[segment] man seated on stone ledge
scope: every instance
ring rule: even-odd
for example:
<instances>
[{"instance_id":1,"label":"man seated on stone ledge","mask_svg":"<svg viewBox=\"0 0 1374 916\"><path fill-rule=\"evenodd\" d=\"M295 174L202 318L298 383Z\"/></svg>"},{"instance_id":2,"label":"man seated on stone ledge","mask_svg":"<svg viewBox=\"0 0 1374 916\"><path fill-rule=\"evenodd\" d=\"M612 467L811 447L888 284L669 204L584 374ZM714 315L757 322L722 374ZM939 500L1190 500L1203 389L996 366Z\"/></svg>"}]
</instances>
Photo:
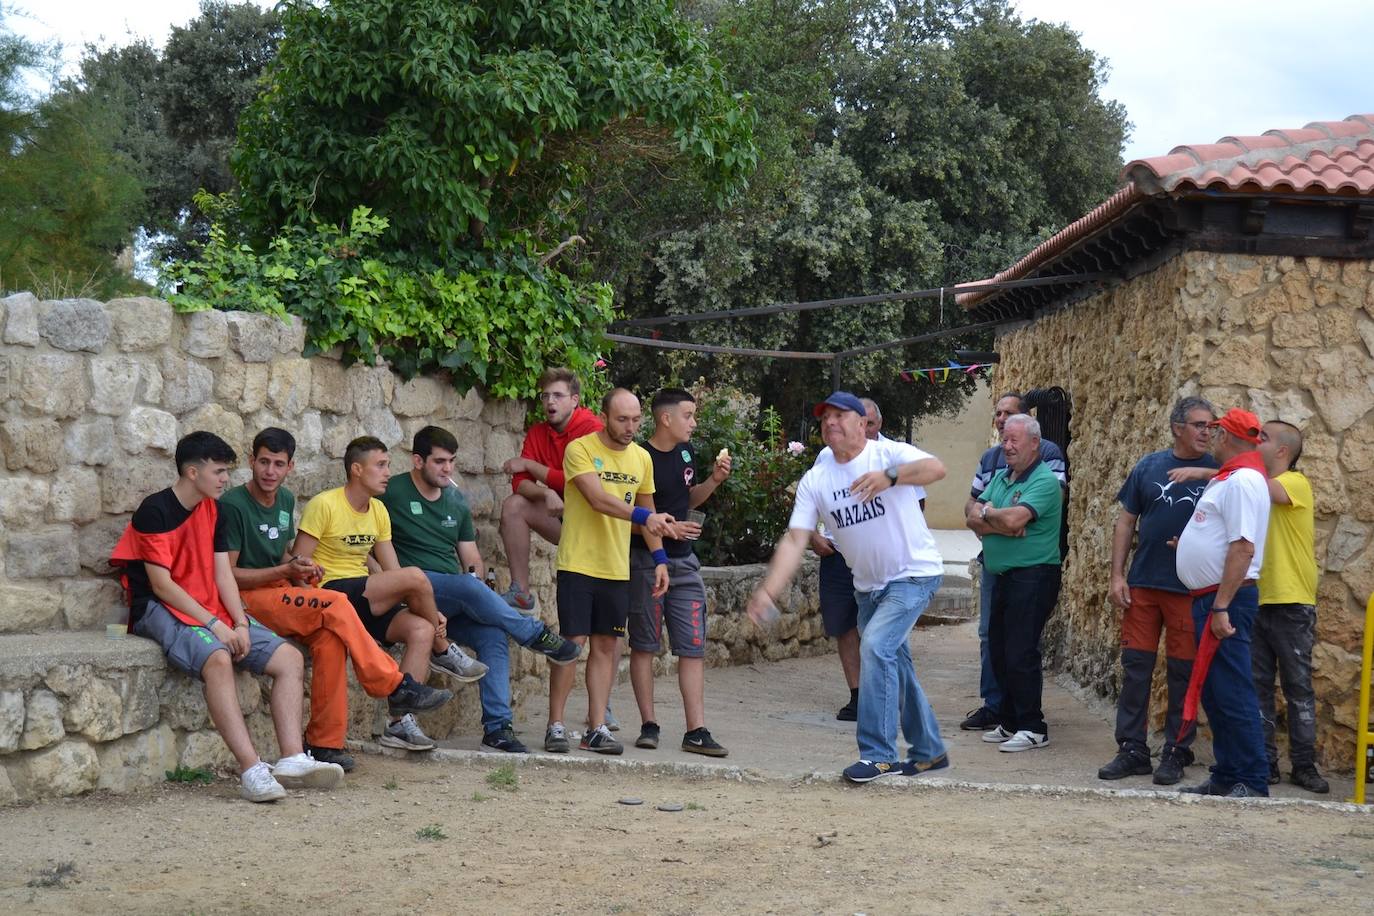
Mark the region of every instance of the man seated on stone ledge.
<instances>
[{"instance_id":1,"label":"man seated on stone ledge","mask_svg":"<svg viewBox=\"0 0 1374 916\"><path fill-rule=\"evenodd\" d=\"M400 669L422 683L432 671L465 683L479 680L488 669L446 639L446 621L438 613L429 581L419 568L401 568L393 547L389 514L380 499L391 473L387 448L378 438L363 436L350 441L344 455L347 484L312 497L302 515L293 552L302 562L317 563L322 568L321 585L346 595L371 636L380 643L405 643ZM384 746L415 751L431 750L437 745L422 731L411 712L394 716L378 740ZM373 558L380 571L369 574L368 558Z\"/></svg>"},{"instance_id":2,"label":"man seated on stone ledge","mask_svg":"<svg viewBox=\"0 0 1374 916\"><path fill-rule=\"evenodd\" d=\"M202 680L211 720L241 768L241 796L252 802L272 801L286 796L283 785L322 788L337 786L344 776L341 766L312 759L302 748L303 664L302 653L246 614L229 562L225 519L217 502L228 481L229 467L237 460L234 451L221 437L199 430L179 440L175 450L177 482L143 500L111 555L111 564L124 567L125 586L130 598L130 628L135 634L157 641L174 667ZM273 678L270 706L281 757L273 767L261 760L253 745L237 698L235 667Z\"/></svg>"},{"instance_id":3,"label":"man seated on stone ledge","mask_svg":"<svg viewBox=\"0 0 1374 916\"><path fill-rule=\"evenodd\" d=\"M295 533L295 496L283 483L294 467L295 439L280 428L266 428L253 439L250 481L225 493L219 503L226 520L226 544L233 573L246 609L278 634L302 641L311 651L311 714L306 730L306 751L317 760L339 764L347 773L356 762L344 749L347 726L347 665L350 659L359 683L369 696L387 698L392 717L435 709L452 699L451 691L433 689L400 670L395 660L374 641L344 593L311 587L324 574L320 566L289 553Z\"/></svg>"},{"instance_id":4,"label":"man seated on stone ledge","mask_svg":"<svg viewBox=\"0 0 1374 916\"><path fill-rule=\"evenodd\" d=\"M472 647L490 670L479 686L485 747L512 753L525 753L528 749L514 734L510 695L508 635L526 648L544 655L555 665L572 665L580 655L580 646L558 635L535 617L521 614L484 583L486 567L476 542L476 533L469 507L451 478L458 444L453 434L434 425L420 429L412 440L412 468L409 473L392 476L381 499L391 517L393 542L400 563L422 569L432 585L437 607L447 619L449 635Z\"/></svg>"}]
</instances>

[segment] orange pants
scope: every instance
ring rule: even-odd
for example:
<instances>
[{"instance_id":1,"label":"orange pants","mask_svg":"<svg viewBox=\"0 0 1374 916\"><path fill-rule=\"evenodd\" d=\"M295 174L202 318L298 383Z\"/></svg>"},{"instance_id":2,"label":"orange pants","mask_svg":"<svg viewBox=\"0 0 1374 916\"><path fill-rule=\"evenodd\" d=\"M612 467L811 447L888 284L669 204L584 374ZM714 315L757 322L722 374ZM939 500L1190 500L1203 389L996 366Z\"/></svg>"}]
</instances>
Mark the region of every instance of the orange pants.
<instances>
[{"instance_id":1,"label":"orange pants","mask_svg":"<svg viewBox=\"0 0 1374 916\"><path fill-rule=\"evenodd\" d=\"M305 737L307 743L317 747L343 748L347 729L347 663L350 658L359 683L370 697L386 697L399 686L403 677L394 659L380 647L364 627L354 607L343 593L324 589L290 586L284 582L275 585L241 592L241 598L251 615L282 637L298 639L308 647L312 661L311 688L311 714Z\"/></svg>"}]
</instances>

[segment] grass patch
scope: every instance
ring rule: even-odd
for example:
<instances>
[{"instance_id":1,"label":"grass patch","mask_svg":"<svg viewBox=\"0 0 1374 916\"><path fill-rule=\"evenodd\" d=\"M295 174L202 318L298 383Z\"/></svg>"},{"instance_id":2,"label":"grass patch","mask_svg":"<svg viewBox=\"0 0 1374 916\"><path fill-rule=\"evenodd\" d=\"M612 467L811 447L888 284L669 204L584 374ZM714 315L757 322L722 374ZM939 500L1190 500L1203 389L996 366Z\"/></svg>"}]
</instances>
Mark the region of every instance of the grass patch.
<instances>
[{"instance_id":1,"label":"grass patch","mask_svg":"<svg viewBox=\"0 0 1374 916\"><path fill-rule=\"evenodd\" d=\"M477 791L474 791L471 796L471 801L480 803L491 799L493 796L485 795Z\"/></svg>"},{"instance_id":2,"label":"grass patch","mask_svg":"<svg viewBox=\"0 0 1374 916\"><path fill-rule=\"evenodd\" d=\"M1339 858L1331 857L1316 857L1307 860L1305 864L1336 870L1356 871L1360 868L1358 865L1346 862Z\"/></svg>"},{"instance_id":3,"label":"grass patch","mask_svg":"<svg viewBox=\"0 0 1374 916\"><path fill-rule=\"evenodd\" d=\"M75 875L76 867L74 862L62 862L50 868L40 871L37 876L27 882L27 886L33 888L65 888L67 880Z\"/></svg>"},{"instance_id":4,"label":"grass patch","mask_svg":"<svg viewBox=\"0 0 1374 916\"><path fill-rule=\"evenodd\" d=\"M395 778L390 778L381 786L386 790L393 791L399 788L399 786Z\"/></svg>"},{"instance_id":5,"label":"grass patch","mask_svg":"<svg viewBox=\"0 0 1374 916\"><path fill-rule=\"evenodd\" d=\"M441 825L433 824L421 828L416 831L416 838L421 840L434 841L446 840L448 836Z\"/></svg>"},{"instance_id":6,"label":"grass patch","mask_svg":"<svg viewBox=\"0 0 1374 916\"><path fill-rule=\"evenodd\" d=\"M485 778L487 785L498 790L513 792L518 789L519 781L514 764L507 763L488 773Z\"/></svg>"},{"instance_id":7,"label":"grass patch","mask_svg":"<svg viewBox=\"0 0 1374 916\"><path fill-rule=\"evenodd\" d=\"M707 809L703 806L695 802L687 802L684 806L684 810L689 811L703 811Z\"/></svg>"},{"instance_id":8,"label":"grass patch","mask_svg":"<svg viewBox=\"0 0 1374 916\"><path fill-rule=\"evenodd\" d=\"M212 771L204 767L192 768L179 765L175 769L165 771L166 781L175 783L190 784L209 784L213 782L215 777Z\"/></svg>"}]
</instances>

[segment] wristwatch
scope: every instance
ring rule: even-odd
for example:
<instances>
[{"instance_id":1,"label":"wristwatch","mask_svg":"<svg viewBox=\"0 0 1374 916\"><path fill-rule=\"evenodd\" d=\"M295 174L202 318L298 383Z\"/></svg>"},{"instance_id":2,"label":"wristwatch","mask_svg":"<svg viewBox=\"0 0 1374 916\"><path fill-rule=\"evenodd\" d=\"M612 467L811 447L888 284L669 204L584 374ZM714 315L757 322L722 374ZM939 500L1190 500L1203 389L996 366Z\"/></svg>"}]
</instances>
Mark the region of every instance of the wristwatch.
<instances>
[{"instance_id":1,"label":"wristwatch","mask_svg":"<svg viewBox=\"0 0 1374 916\"><path fill-rule=\"evenodd\" d=\"M980 513L980 520L986 521L986 516L988 512L990 507L989 503L985 502L982 505Z\"/></svg>"},{"instance_id":2,"label":"wristwatch","mask_svg":"<svg viewBox=\"0 0 1374 916\"><path fill-rule=\"evenodd\" d=\"M886 468L885 473L890 482L894 486L898 484L899 468L896 466Z\"/></svg>"}]
</instances>

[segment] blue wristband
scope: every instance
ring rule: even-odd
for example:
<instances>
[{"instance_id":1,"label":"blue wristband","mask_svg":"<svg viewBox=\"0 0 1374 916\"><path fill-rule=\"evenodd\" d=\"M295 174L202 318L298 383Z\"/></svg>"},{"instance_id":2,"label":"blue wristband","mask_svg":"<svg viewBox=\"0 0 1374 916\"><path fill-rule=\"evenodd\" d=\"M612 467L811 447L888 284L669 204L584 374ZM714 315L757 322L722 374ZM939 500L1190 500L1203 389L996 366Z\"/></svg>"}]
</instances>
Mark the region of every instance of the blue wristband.
<instances>
[{"instance_id":1,"label":"blue wristband","mask_svg":"<svg viewBox=\"0 0 1374 916\"><path fill-rule=\"evenodd\" d=\"M652 551L652 556L656 564L667 565L668 563L668 556L665 549L660 548Z\"/></svg>"},{"instance_id":2,"label":"blue wristband","mask_svg":"<svg viewBox=\"0 0 1374 916\"><path fill-rule=\"evenodd\" d=\"M631 520L633 524L642 525L647 522L652 514L650 510L644 507L636 506L632 511Z\"/></svg>"}]
</instances>

